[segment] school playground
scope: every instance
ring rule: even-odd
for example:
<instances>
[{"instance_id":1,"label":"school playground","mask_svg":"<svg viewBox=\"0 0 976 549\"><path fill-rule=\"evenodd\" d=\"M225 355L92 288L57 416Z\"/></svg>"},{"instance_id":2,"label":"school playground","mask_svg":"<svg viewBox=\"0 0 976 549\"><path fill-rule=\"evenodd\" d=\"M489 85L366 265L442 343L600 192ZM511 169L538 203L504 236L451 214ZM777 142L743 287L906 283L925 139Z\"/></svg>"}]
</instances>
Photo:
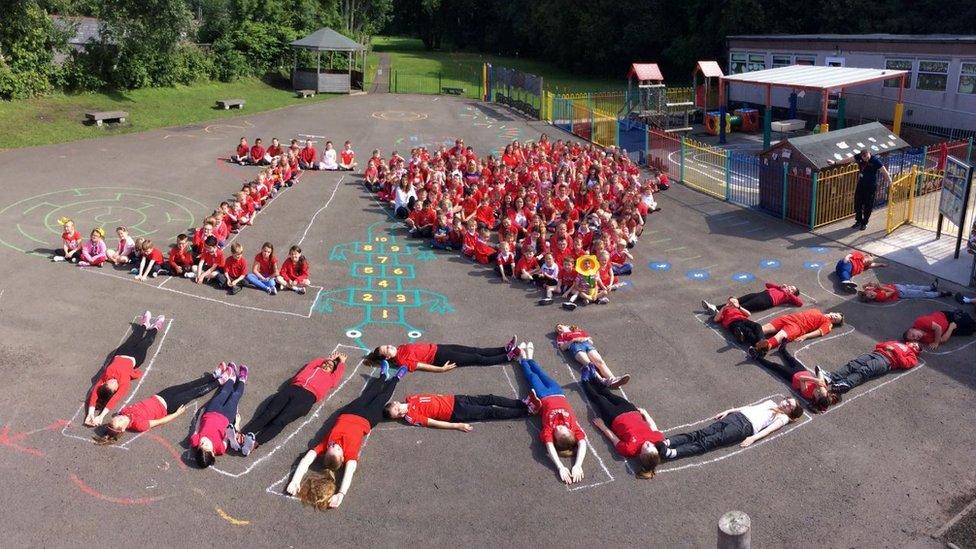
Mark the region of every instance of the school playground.
<instances>
[{"instance_id":1,"label":"school playground","mask_svg":"<svg viewBox=\"0 0 976 549\"><path fill-rule=\"evenodd\" d=\"M791 391L749 359L742 349L706 323L698 302L751 292L767 280L798 285L807 303L846 315L847 322L827 337L792 346L807 367L837 368L882 340L897 339L918 315L955 306L948 298L869 306L838 290L831 266L850 249L801 226L677 185L655 196L663 211L653 215L635 250L635 271L609 305L593 305L573 311L537 306L534 289L513 289L486 270L451 254L436 253L407 234L362 187L361 172L307 172L298 185L277 196L239 236L249 260L265 240L274 242L281 256L290 244L300 244L311 262L312 289L305 295L247 290L234 296L178 278L160 277L143 283L109 267L87 270L47 260L59 240L58 217L73 217L84 235L95 225L125 225L162 243L199 222L216 205L257 171L225 162L241 136L352 141L362 164L373 148L407 154L412 146L434 147L461 137L482 156L513 140L573 138L561 130L503 107L460 97L369 94L190 126L0 153L5 192L0 200L0 442L4 546L192 546L378 546L573 547L599 543L609 547L713 546L718 517L735 508L750 514L756 547L826 547L941 546L931 538L974 498L974 338L954 338L935 352L923 351L921 367L867 382L826 413L809 414L747 449L736 446L661 465L654 480L638 480L589 422L594 417L577 382L580 368L551 345L556 322L575 322L589 331L614 371L634 376L623 392L669 433L686 431L723 410ZM500 345L514 333L536 345L536 360L562 384L591 442L583 483L561 484L537 440L538 419L477 424L470 434L383 423L368 436L353 489L339 510L320 512L284 495L283 486L298 458L320 439L334 411L360 393L371 370L358 364L365 347L415 340L485 346ZM96 447L81 422L83 398L97 372L138 315L148 309L169 319L127 399L135 402L166 386L194 378L226 359L252 368L240 413L244 418L309 360L336 350L350 354L346 377L320 407L247 458L227 454L208 470L198 470L186 454L192 414L113 447ZM515 365L461 368L445 374L410 373L395 394L430 392L522 396L527 389ZM929 283L930 276L896 263L862 278ZM402 267L392 294L360 269ZM384 261L366 246L385 246Z\"/></svg>"}]
</instances>

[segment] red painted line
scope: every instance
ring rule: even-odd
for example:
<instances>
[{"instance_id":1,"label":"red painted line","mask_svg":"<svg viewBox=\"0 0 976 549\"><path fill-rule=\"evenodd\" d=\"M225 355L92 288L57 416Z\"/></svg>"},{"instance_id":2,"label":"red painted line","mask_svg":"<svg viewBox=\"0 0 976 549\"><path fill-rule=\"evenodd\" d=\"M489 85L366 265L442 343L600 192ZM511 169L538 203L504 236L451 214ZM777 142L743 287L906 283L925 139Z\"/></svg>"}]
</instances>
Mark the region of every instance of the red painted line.
<instances>
[{"instance_id":1,"label":"red painted line","mask_svg":"<svg viewBox=\"0 0 976 549\"><path fill-rule=\"evenodd\" d=\"M113 503L123 505L146 505L163 499L163 497L124 498L109 496L101 493L88 485L73 473L70 473L68 477L82 492L94 498Z\"/></svg>"},{"instance_id":2,"label":"red painted line","mask_svg":"<svg viewBox=\"0 0 976 549\"><path fill-rule=\"evenodd\" d=\"M181 457L181 453L173 445L163 438L153 433L147 433L146 435L152 440L160 445L167 450L181 468L186 469L187 467Z\"/></svg>"}]
</instances>

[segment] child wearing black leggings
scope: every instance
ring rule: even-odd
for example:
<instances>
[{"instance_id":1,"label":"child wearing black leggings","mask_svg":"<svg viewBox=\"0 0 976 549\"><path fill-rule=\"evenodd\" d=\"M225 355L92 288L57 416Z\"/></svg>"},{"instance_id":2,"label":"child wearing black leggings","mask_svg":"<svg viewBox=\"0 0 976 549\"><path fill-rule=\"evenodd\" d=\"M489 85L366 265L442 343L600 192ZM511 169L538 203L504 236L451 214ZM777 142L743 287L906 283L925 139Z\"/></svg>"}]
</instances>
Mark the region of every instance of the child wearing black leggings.
<instances>
[{"instance_id":1,"label":"child wearing black leggings","mask_svg":"<svg viewBox=\"0 0 976 549\"><path fill-rule=\"evenodd\" d=\"M328 483L314 482L315 488L306 487L302 494L303 501L319 505L326 501L327 508L338 508L351 485L358 463L358 458L364 439L383 417L385 405L392 397L398 382L407 372L407 367L402 367L392 376L388 374L389 364L383 361L380 378L371 379L358 398L339 409L335 424L326 436L315 447L308 451L299 463L293 476L286 488L287 494L297 495L310 466L321 454L326 469L332 477ZM344 466L341 484L336 491L334 473ZM314 480L317 475L311 475L310 481Z\"/></svg>"},{"instance_id":2,"label":"child wearing black leggings","mask_svg":"<svg viewBox=\"0 0 976 549\"><path fill-rule=\"evenodd\" d=\"M92 387L87 400L87 408L84 425L92 427L102 424L106 416L127 394L132 380L140 378L142 373L137 369L144 363L148 353L165 321L165 317L161 315L150 325L151 312L146 311L142 317L140 324L133 329L129 336L113 353L112 359ZM98 410L102 411L96 415Z\"/></svg>"},{"instance_id":3,"label":"child wearing black leggings","mask_svg":"<svg viewBox=\"0 0 976 549\"><path fill-rule=\"evenodd\" d=\"M655 423L646 410L638 408L625 398L615 393L595 375L592 365L584 368L582 386L586 395L599 417L592 422L614 445L617 452L625 458L638 458L642 467L636 474L637 478L648 479L655 477L655 470L661 460L656 444L662 442L665 437L657 428Z\"/></svg>"}]
</instances>

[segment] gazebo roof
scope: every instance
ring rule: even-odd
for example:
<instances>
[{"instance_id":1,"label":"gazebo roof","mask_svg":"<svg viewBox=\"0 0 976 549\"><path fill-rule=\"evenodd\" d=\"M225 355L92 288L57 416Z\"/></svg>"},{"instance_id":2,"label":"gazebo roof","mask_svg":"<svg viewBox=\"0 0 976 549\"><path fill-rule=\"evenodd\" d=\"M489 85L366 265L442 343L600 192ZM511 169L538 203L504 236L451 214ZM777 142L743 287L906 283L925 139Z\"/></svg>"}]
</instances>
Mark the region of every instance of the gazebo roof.
<instances>
[{"instance_id":1,"label":"gazebo roof","mask_svg":"<svg viewBox=\"0 0 976 549\"><path fill-rule=\"evenodd\" d=\"M322 28L301 39L292 42L291 47L319 51L343 51L348 52L353 51L357 52L364 51L366 47L343 35L329 28Z\"/></svg>"}]
</instances>

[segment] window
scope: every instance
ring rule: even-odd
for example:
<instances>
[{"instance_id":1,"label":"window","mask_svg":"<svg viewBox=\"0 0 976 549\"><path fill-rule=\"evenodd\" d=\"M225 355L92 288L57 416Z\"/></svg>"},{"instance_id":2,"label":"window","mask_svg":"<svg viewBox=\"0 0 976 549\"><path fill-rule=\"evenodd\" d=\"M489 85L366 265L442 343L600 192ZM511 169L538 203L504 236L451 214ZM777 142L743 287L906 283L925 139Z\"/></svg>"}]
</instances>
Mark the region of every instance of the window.
<instances>
[{"instance_id":1,"label":"window","mask_svg":"<svg viewBox=\"0 0 976 549\"><path fill-rule=\"evenodd\" d=\"M772 54L772 68L778 68L792 65L790 55L782 54Z\"/></svg>"},{"instance_id":2,"label":"window","mask_svg":"<svg viewBox=\"0 0 976 549\"><path fill-rule=\"evenodd\" d=\"M795 59L795 64L798 65L812 66L815 65L816 58L813 56L801 56L797 55Z\"/></svg>"},{"instance_id":3,"label":"window","mask_svg":"<svg viewBox=\"0 0 976 549\"><path fill-rule=\"evenodd\" d=\"M747 71L746 67L748 58L748 55L744 53L731 53L729 71L730 74L736 74L743 73Z\"/></svg>"},{"instance_id":4,"label":"window","mask_svg":"<svg viewBox=\"0 0 976 549\"><path fill-rule=\"evenodd\" d=\"M958 89L958 93L972 94L976 94L976 63L962 63L960 79Z\"/></svg>"},{"instance_id":5,"label":"window","mask_svg":"<svg viewBox=\"0 0 976 549\"><path fill-rule=\"evenodd\" d=\"M947 86L947 80L949 63L945 61L930 61L920 60L918 68L917 89L921 90L936 91L945 91Z\"/></svg>"},{"instance_id":6,"label":"window","mask_svg":"<svg viewBox=\"0 0 976 549\"><path fill-rule=\"evenodd\" d=\"M765 54L754 54L750 53L748 56L748 60L747 71L749 72L763 70L766 68Z\"/></svg>"},{"instance_id":7,"label":"window","mask_svg":"<svg viewBox=\"0 0 976 549\"><path fill-rule=\"evenodd\" d=\"M905 77L905 89L910 89L912 86L912 79L913 61L909 59L886 59L885 64L885 69L896 70L904 70L909 72ZM899 79L890 79L884 81L884 87L891 87L895 88L899 87Z\"/></svg>"}]
</instances>

